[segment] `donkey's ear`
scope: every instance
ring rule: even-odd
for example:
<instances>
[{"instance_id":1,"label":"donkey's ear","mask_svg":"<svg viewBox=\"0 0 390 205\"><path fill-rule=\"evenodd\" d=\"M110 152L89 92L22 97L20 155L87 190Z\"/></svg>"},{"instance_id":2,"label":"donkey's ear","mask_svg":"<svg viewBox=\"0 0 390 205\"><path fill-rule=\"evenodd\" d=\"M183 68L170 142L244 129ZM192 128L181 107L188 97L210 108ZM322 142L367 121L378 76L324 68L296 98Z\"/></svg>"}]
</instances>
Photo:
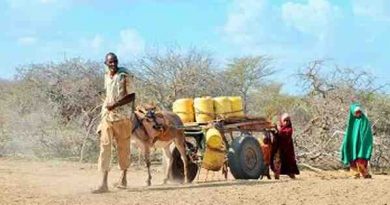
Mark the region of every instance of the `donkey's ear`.
<instances>
[{"instance_id":1,"label":"donkey's ear","mask_svg":"<svg viewBox=\"0 0 390 205\"><path fill-rule=\"evenodd\" d=\"M147 113L145 111L145 108L143 106L139 105L136 107L136 111L143 113Z\"/></svg>"}]
</instances>

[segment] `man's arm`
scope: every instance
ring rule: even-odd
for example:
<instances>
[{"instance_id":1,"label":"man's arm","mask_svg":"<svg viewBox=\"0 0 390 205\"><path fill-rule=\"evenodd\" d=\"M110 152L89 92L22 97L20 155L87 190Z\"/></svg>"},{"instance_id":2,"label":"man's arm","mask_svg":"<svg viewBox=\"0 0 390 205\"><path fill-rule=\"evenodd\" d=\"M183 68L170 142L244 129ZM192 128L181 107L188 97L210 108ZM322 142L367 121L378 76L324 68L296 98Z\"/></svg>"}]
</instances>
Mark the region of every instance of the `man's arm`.
<instances>
[{"instance_id":1,"label":"man's arm","mask_svg":"<svg viewBox=\"0 0 390 205\"><path fill-rule=\"evenodd\" d=\"M109 111L114 109L117 107L133 102L135 99L135 93L131 91L133 91L133 83L132 79L129 79L129 76L125 75L122 75L121 77L122 79L120 83L121 83L120 90L120 95L123 96L125 96L115 102L106 106L107 110L109 110ZM132 92L129 94L127 93Z\"/></svg>"},{"instance_id":2,"label":"man's arm","mask_svg":"<svg viewBox=\"0 0 390 205\"><path fill-rule=\"evenodd\" d=\"M111 111L112 110L123 105L133 102L135 99L135 93L130 93L132 94L129 94L125 96L121 99L114 103L106 106L107 110Z\"/></svg>"}]
</instances>

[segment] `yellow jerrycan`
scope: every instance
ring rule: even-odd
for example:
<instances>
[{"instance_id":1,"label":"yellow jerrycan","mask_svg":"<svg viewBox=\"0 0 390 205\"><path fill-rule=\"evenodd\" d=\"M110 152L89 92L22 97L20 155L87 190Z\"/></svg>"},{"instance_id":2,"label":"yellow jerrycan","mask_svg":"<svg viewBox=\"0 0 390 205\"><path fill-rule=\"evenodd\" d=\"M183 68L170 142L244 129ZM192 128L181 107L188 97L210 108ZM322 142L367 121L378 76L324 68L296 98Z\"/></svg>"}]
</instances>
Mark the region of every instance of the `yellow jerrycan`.
<instances>
[{"instance_id":1,"label":"yellow jerrycan","mask_svg":"<svg viewBox=\"0 0 390 205\"><path fill-rule=\"evenodd\" d=\"M222 97L215 97L214 100L214 105L215 113L217 118L228 118L231 114L232 110L230 109L232 108L231 103L228 97L224 96L220 96Z\"/></svg>"},{"instance_id":2,"label":"yellow jerrycan","mask_svg":"<svg viewBox=\"0 0 390 205\"><path fill-rule=\"evenodd\" d=\"M214 114L213 99L210 97L201 97L199 98L195 98L194 100L194 104L195 116L196 122L201 123L206 123L211 121L214 120Z\"/></svg>"},{"instance_id":3,"label":"yellow jerrycan","mask_svg":"<svg viewBox=\"0 0 390 205\"><path fill-rule=\"evenodd\" d=\"M222 137L221 133L216 129L215 128L211 128L207 130L206 135L206 148L203 157L202 163L202 167L208 170L216 171L220 170L223 165L225 161L225 146Z\"/></svg>"},{"instance_id":4,"label":"yellow jerrycan","mask_svg":"<svg viewBox=\"0 0 390 205\"><path fill-rule=\"evenodd\" d=\"M181 98L183 99L179 99L174 102L172 108L173 112L177 114L179 116L183 123L194 122L194 110L193 106L194 102L193 99L189 98Z\"/></svg>"},{"instance_id":5,"label":"yellow jerrycan","mask_svg":"<svg viewBox=\"0 0 390 205\"><path fill-rule=\"evenodd\" d=\"M228 97L231 103L231 117L244 117L243 105L242 98L239 96L232 96Z\"/></svg>"}]
</instances>

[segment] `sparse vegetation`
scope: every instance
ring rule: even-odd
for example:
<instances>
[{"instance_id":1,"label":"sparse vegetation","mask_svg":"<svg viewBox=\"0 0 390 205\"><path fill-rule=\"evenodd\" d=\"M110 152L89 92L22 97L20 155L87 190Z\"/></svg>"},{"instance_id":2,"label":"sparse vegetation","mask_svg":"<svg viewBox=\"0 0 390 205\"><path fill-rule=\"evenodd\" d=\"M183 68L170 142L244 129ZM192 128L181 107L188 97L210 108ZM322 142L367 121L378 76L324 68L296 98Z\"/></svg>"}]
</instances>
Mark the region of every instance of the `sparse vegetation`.
<instances>
[{"instance_id":1,"label":"sparse vegetation","mask_svg":"<svg viewBox=\"0 0 390 205\"><path fill-rule=\"evenodd\" d=\"M203 96L240 95L245 101L246 112L255 115L262 115L271 118L284 112L290 112L293 118L294 134L297 155L300 162L331 169L340 167L339 150L346 119L348 106L354 96L358 98L366 108L370 120L375 126L375 152L370 164L375 167L390 167L390 121L390 96L382 93L380 87L375 87L375 78L366 72L358 72L352 69L328 65L326 61L313 61L297 72L297 79L307 89L301 96L292 96L281 93L282 82L271 82L266 78L276 72L272 66L272 60L265 56L249 56L233 59L225 65L218 64L211 55L196 49L185 51L178 49L169 49L163 52L150 52L126 65L136 76L138 103L154 101L163 109L169 109L176 98ZM101 63L75 59L67 59L62 62L20 66L15 80L0 80L0 155L27 155L42 158L61 158L84 161L96 160L98 149L95 129L100 120L100 112L102 99L104 67Z\"/></svg>"}]
</instances>

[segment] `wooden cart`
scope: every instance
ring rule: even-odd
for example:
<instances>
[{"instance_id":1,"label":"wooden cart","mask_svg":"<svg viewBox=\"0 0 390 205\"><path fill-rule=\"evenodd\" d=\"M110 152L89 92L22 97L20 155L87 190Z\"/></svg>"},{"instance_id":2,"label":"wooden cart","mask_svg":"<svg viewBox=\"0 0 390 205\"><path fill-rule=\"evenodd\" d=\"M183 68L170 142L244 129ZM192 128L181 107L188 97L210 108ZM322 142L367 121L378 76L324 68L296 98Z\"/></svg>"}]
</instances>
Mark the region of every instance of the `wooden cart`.
<instances>
[{"instance_id":1,"label":"wooden cart","mask_svg":"<svg viewBox=\"0 0 390 205\"><path fill-rule=\"evenodd\" d=\"M226 162L222 169L226 177L229 170L236 179L258 179L264 171L265 167L263 160L263 156L258 139L254 137L255 133L266 133L271 134L275 130L275 126L271 122L264 118L260 117L244 117L242 118L232 118L222 119L203 124L193 123L185 124L183 128L187 139L187 144L188 156L192 163L189 167L189 179L190 181L194 180L202 163L202 157L205 150L205 134L208 128L214 127L220 131L225 145L225 154ZM177 180L183 180L183 165L178 151L174 150L173 154L174 158L173 163L173 168L171 177Z\"/></svg>"}]
</instances>

